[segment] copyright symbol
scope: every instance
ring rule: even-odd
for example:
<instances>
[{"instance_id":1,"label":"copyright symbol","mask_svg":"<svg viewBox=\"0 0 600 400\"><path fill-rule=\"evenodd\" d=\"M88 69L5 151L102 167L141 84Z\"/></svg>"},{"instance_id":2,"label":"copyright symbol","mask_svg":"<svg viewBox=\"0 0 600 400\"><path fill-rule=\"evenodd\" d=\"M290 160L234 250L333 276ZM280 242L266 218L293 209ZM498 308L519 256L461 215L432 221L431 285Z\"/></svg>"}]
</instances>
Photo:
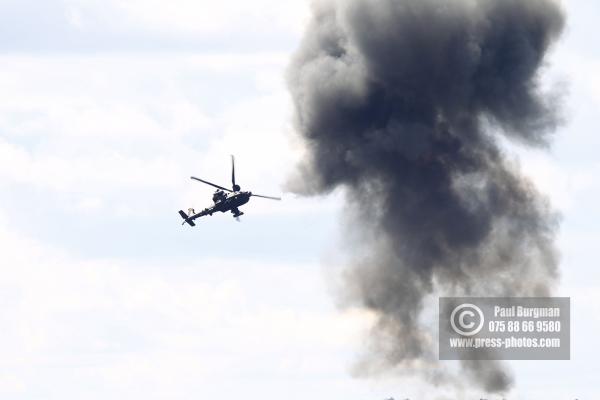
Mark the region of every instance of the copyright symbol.
<instances>
[{"instance_id":1,"label":"copyright symbol","mask_svg":"<svg viewBox=\"0 0 600 400\"><path fill-rule=\"evenodd\" d=\"M449 320L452 327L455 332L463 336L472 336L480 332L483 327L484 322L484 318L482 310L474 304L466 303L457 306L452 312Z\"/></svg>"}]
</instances>

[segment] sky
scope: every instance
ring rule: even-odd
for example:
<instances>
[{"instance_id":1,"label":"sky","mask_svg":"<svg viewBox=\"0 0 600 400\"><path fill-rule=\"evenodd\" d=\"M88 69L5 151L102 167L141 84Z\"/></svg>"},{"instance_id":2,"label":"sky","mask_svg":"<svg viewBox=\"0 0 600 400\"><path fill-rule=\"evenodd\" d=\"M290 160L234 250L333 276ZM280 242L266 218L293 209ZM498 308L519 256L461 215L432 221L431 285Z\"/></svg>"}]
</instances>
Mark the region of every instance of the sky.
<instances>
[{"instance_id":1,"label":"sky","mask_svg":"<svg viewBox=\"0 0 600 400\"><path fill-rule=\"evenodd\" d=\"M351 371L373 319L364 309L339 309L331 282L342 250L343 192L304 200L286 191L285 181L304 152L294 132L291 101L285 82L285 71L302 35L310 10L307 1L102 0L0 0L0 305L0 399L188 399L192 398L331 399L363 400L473 397L482 394L465 386L459 393L432 387L415 377L391 375L368 379L356 378ZM600 205L598 113L600 106L600 47L589 34L595 31L600 4L582 0L564 1L568 16L567 29L544 69L544 81L564 89L564 121L549 151L510 148L511 154L563 215L559 238L562 276L558 294L572 298L572 360L509 362L518 381L508 399L593 399L597 393L597 373L600 290L600 274L595 257L600 235ZM200 219L195 230L182 225L176 210L209 206L212 188L190 180L190 174L225 184L229 183L229 154L236 154L237 179L243 189L284 198L282 202L253 199L239 223L226 214Z\"/></svg>"}]
</instances>

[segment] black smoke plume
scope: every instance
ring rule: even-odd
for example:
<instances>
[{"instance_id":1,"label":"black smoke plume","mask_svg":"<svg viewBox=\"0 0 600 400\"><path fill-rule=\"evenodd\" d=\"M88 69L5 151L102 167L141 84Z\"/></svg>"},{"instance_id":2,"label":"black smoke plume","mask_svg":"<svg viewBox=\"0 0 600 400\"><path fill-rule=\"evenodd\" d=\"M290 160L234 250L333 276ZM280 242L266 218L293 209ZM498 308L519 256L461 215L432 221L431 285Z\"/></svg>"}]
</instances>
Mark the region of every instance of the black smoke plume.
<instances>
[{"instance_id":1,"label":"black smoke plume","mask_svg":"<svg viewBox=\"0 0 600 400\"><path fill-rule=\"evenodd\" d=\"M530 146L546 146L557 123L555 109L557 96L541 91L539 74L549 48L561 32L565 21L559 4L550 0L333 0L314 3L312 20L289 71L289 85L295 105L298 128L308 152L291 184L293 190L308 195L327 193L338 187L345 188L352 250L350 266L344 271L345 295L377 315L369 349L370 357L362 369L429 370L436 366L435 339L422 321L425 299L438 292L459 295L537 296L550 294L557 279L557 253L553 243L557 219L545 200L504 156L499 137ZM513 378L500 364L482 361L461 363L469 377L488 392L508 390Z\"/></svg>"}]
</instances>

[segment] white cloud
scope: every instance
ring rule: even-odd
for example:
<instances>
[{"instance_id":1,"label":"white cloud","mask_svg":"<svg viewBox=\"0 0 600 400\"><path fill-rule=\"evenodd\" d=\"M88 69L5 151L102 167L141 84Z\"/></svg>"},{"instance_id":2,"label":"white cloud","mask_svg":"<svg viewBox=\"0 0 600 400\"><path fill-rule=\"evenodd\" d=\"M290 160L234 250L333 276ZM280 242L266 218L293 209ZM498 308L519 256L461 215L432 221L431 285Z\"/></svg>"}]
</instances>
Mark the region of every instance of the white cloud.
<instances>
[{"instance_id":1,"label":"white cloud","mask_svg":"<svg viewBox=\"0 0 600 400\"><path fill-rule=\"evenodd\" d=\"M227 0L219 1L197 0L173 0L168 3L158 0L49 0L42 3L31 0L9 0L0 2L0 21L6 36L13 39L0 44L0 50L21 52L25 49L37 52L82 52L87 53L120 51L135 52L161 49L168 52L196 50L200 48L216 50L226 47L237 50L282 48L283 44L298 39L308 14L308 0L289 0L284 2L273 0Z\"/></svg>"},{"instance_id":2,"label":"white cloud","mask_svg":"<svg viewBox=\"0 0 600 400\"><path fill-rule=\"evenodd\" d=\"M16 234L0 222L0 241L3 245L2 282L2 300L4 305L0 317L4 327L0 333L0 395L18 391L31 395L39 388L47 390L54 376L64 370L76 372L84 387L105 381L114 393L126 393L130 388L151 386L136 394L140 398L153 395L149 389L164 393L203 382L204 391L232 390L222 398L234 398L241 393L224 386L220 379L261 374L268 376L301 376L306 379L340 373L337 363L331 361L341 354L352 352L361 334L370 324L368 315L358 311L339 313L330 307L319 278L311 265L278 265L237 260L210 259L168 266L150 266L116 260L88 260L76 258L60 250ZM46 378L37 377L36 371L45 371ZM284 288L283 282L295 282L293 287ZM189 393L174 398L188 398Z\"/></svg>"},{"instance_id":3,"label":"white cloud","mask_svg":"<svg viewBox=\"0 0 600 400\"><path fill-rule=\"evenodd\" d=\"M131 0L127 1L110 2L115 14L125 14L128 25L137 25L149 29L155 29L168 33L180 32L189 33L219 33L225 31L256 31L290 30L299 31L306 18L307 1L303 0L280 1L274 0L255 0L251 1L235 0L214 1L208 0L179 0L171 1L168 8L164 8L164 2L157 0ZM106 3L88 2L86 11L92 13L101 3L105 7Z\"/></svg>"},{"instance_id":4,"label":"white cloud","mask_svg":"<svg viewBox=\"0 0 600 400\"><path fill-rule=\"evenodd\" d=\"M149 188L170 190L166 195L181 193L182 201L196 195L198 190L188 177L193 174L229 183L229 153L238 156L240 184L259 192L278 194L287 170L293 167L294 151L289 141L291 108L282 76L288 59L283 54L228 54L207 56L181 55L166 60L162 55L149 54L137 57L117 55L89 56L0 56L0 181L3 186L18 183L59 193L77 193L74 208L107 212L124 208L123 204L111 204L111 199L127 190ZM89 199L102 199L109 207L89 207Z\"/></svg>"}]
</instances>

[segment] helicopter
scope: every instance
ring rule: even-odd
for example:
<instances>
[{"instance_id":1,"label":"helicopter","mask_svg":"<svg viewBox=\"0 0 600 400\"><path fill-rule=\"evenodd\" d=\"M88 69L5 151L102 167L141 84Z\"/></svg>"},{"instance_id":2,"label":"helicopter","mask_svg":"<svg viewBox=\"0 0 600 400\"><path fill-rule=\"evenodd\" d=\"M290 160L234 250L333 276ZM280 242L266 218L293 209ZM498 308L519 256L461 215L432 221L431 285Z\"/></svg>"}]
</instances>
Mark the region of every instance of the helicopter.
<instances>
[{"instance_id":1,"label":"helicopter","mask_svg":"<svg viewBox=\"0 0 600 400\"><path fill-rule=\"evenodd\" d=\"M192 176L191 179L201 182L214 187L217 189L214 193L212 197L214 205L196 213L193 208L189 208L187 214L183 210L179 210L179 214L184 220L182 225L187 224L191 226L195 226L194 220L207 215L211 216L216 212L226 212L230 211L237 220L245 213L240 211L238 207L248 203L251 197L256 197L274 200L282 200L278 197L255 194L249 191L241 191L241 187L236 183L235 176L235 160L233 155L231 156L232 170L232 189L228 189L224 187L196 177Z\"/></svg>"}]
</instances>

